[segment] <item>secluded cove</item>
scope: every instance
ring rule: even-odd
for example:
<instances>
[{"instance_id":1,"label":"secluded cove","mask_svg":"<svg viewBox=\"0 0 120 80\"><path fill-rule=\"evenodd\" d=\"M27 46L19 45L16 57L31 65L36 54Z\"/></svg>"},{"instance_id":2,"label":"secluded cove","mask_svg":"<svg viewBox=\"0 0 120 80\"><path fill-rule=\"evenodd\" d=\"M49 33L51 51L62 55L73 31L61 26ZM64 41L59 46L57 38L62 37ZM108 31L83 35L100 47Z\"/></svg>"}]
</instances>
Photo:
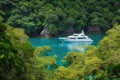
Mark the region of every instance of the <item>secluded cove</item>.
<instances>
[{"instance_id":1,"label":"secluded cove","mask_svg":"<svg viewBox=\"0 0 120 80\"><path fill-rule=\"evenodd\" d=\"M92 43L82 43L84 42L80 43L65 43L59 42L61 41L57 38L44 38L34 37L30 37L29 40L35 47L42 46L50 46L52 50L52 51L48 53L48 55L53 56L53 55L57 55L58 57L57 61L58 65L61 65L61 61L65 55L69 52L76 52L74 51L79 52L81 51L84 52L87 46L92 45L97 46L99 42L105 35L106 34L100 34L98 35L88 35L90 38L94 40L94 42Z\"/></svg>"}]
</instances>

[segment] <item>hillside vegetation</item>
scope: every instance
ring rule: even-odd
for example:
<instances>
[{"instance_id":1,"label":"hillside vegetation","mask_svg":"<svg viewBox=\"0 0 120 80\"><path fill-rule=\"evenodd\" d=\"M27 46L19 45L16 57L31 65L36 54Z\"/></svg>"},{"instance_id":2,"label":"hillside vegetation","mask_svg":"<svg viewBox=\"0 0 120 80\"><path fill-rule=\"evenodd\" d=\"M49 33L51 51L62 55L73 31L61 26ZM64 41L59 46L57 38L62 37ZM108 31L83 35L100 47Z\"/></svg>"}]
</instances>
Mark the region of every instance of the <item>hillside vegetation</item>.
<instances>
[{"instance_id":1,"label":"hillside vegetation","mask_svg":"<svg viewBox=\"0 0 120 80\"><path fill-rule=\"evenodd\" d=\"M0 0L0 15L3 16L5 22L10 25L14 27L21 28L25 29L25 32L28 34L38 34L45 28L47 28L49 31L51 35L59 35L64 33L75 32L80 32L81 29L89 30L87 29L89 26L89 29L99 28L102 32L104 32L112 27L114 23L120 23L120 0Z\"/></svg>"},{"instance_id":2,"label":"hillside vegetation","mask_svg":"<svg viewBox=\"0 0 120 80\"><path fill-rule=\"evenodd\" d=\"M14 28L2 22L2 18L0 18L0 79L3 80L92 80L117 80L117 78L120 78L120 25L116 25L106 33L109 35L107 36L99 43L98 47L89 47L86 53L76 52L71 52L69 53L65 56L63 61L67 63L66 64L62 66L58 66L56 62L56 60L57 56L51 57L46 54L51 50L50 47L46 46L42 47L39 47L35 49L28 41L28 36L26 35L25 34L23 29L18 28Z\"/></svg>"}]
</instances>

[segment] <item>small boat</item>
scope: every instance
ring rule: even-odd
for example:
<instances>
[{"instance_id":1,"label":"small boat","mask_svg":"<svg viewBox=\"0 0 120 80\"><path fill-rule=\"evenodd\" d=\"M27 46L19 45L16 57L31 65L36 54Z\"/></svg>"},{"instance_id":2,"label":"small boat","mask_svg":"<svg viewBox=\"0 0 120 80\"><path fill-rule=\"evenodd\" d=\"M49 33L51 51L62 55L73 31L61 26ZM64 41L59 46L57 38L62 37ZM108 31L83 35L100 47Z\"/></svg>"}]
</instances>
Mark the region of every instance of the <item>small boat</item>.
<instances>
[{"instance_id":1,"label":"small boat","mask_svg":"<svg viewBox=\"0 0 120 80\"><path fill-rule=\"evenodd\" d=\"M75 34L65 37L59 37L60 40L66 42L93 42L93 40L89 38L89 37L85 35L83 29L82 32L79 34Z\"/></svg>"}]
</instances>

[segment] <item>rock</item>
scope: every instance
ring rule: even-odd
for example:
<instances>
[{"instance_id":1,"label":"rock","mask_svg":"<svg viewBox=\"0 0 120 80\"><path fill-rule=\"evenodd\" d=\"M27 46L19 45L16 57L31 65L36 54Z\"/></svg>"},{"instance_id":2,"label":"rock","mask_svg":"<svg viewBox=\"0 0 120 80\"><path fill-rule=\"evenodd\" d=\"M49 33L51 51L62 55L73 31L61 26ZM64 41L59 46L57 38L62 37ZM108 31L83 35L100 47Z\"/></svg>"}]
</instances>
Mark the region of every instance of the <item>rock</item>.
<instances>
[{"instance_id":1,"label":"rock","mask_svg":"<svg viewBox=\"0 0 120 80\"><path fill-rule=\"evenodd\" d=\"M88 28L87 26L87 31L86 32L90 34L102 34L102 32L101 28L97 27L92 27L94 26L91 27L90 25Z\"/></svg>"},{"instance_id":2,"label":"rock","mask_svg":"<svg viewBox=\"0 0 120 80\"><path fill-rule=\"evenodd\" d=\"M49 38L50 36L50 31L49 33L48 28L46 28L42 30L40 34L42 37Z\"/></svg>"}]
</instances>

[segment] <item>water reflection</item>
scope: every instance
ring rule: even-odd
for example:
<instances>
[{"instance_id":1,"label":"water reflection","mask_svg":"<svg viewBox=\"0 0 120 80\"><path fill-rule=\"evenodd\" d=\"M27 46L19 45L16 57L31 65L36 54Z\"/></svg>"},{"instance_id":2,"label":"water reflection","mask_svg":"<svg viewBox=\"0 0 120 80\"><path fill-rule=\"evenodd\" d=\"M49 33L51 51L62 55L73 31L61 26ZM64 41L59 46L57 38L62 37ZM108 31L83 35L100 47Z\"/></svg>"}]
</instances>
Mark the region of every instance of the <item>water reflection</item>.
<instances>
[{"instance_id":1,"label":"water reflection","mask_svg":"<svg viewBox=\"0 0 120 80\"><path fill-rule=\"evenodd\" d=\"M61 43L60 46L63 47L61 46L66 46L66 48L70 51L76 51L81 52L85 52L86 48L93 43L91 42L80 42L78 43Z\"/></svg>"}]
</instances>

